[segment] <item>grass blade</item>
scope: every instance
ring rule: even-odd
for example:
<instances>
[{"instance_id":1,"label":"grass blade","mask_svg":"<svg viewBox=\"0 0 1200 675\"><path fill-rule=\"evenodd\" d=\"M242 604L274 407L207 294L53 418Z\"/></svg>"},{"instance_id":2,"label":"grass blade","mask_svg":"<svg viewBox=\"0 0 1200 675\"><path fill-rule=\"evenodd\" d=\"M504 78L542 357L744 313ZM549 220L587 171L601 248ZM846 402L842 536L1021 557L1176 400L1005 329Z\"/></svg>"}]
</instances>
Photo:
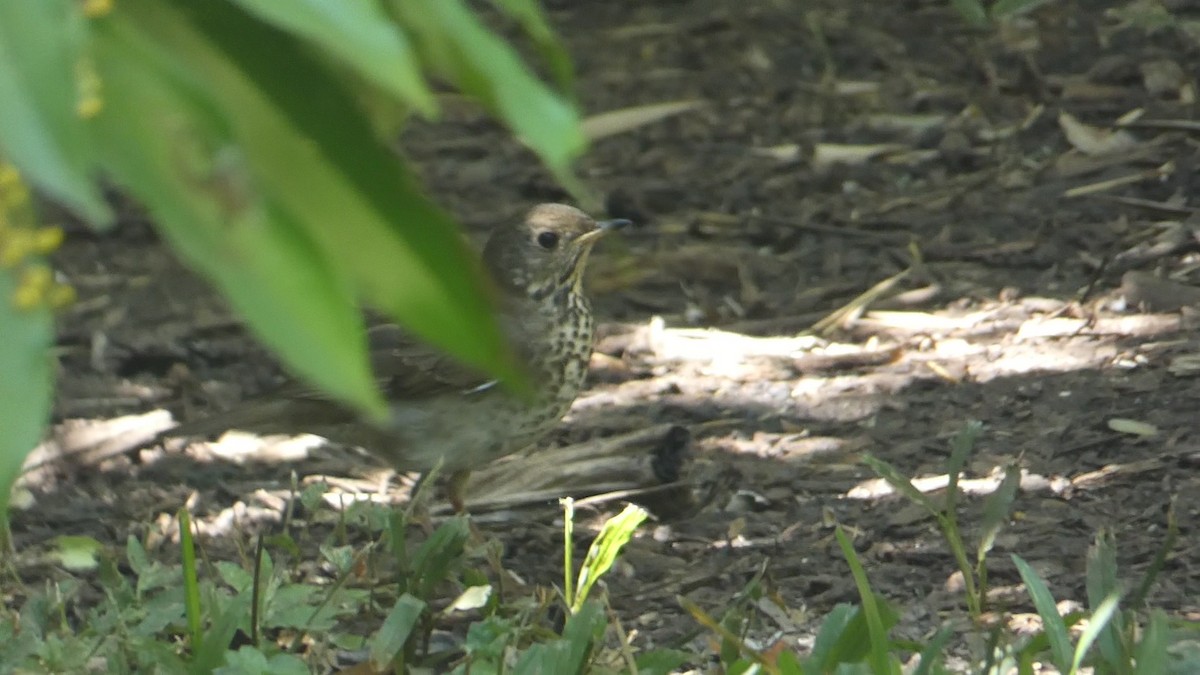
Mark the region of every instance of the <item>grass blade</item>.
<instances>
[{"instance_id":1,"label":"grass blade","mask_svg":"<svg viewBox=\"0 0 1200 675\"><path fill-rule=\"evenodd\" d=\"M1140 672L1153 673L1163 673L1168 672L1167 668L1169 659L1168 648L1170 633L1167 615L1161 610L1157 609L1150 613L1150 618L1141 639L1134 652L1136 665Z\"/></svg>"},{"instance_id":2,"label":"grass blade","mask_svg":"<svg viewBox=\"0 0 1200 675\"><path fill-rule=\"evenodd\" d=\"M996 537L1006 523L1020 483L1021 473L1020 468L1013 463L1006 468L1005 475L997 489L985 500L983 518L981 524L981 537L977 550L976 560L982 565L993 546Z\"/></svg>"},{"instance_id":3,"label":"grass blade","mask_svg":"<svg viewBox=\"0 0 1200 675\"><path fill-rule=\"evenodd\" d=\"M1092 645L1104 629L1108 626L1110 621L1116 614L1120 599L1120 593L1114 592L1104 599L1096 609L1092 612L1075 648L1070 673L1077 673Z\"/></svg>"},{"instance_id":4,"label":"grass blade","mask_svg":"<svg viewBox=\"0 0 1200 675\"><path fill-rule=\"evenodd\" d=\"M868 453L862 457L862 462L870 468L890 485L908 499L924 508L932 515L936 516L941 513L941 509L912 483L910 479L905 476L890 464Z\"/></svg>"},{"instance_id":5,"label":"grass blade","mask_svg":"<svg viewBox=\"0 0 1200 675\"><path fill-rule=\"evenodd\" d=\"M835 532L835 536L851 570L861 601L862 612L867 622L870 648L868 658L873 673L882 674L889 673L893 670L888 648L888 638L879 604L851 541L839 525Z\"/></svg>"},{"instance_id":6,"label":"grass blade","mask_svg":"<svg viewBox=\"0 0 1200 675\"><path fill-rule=\"evenodd\" d=\"M563 564L564 578L563 591L566 607L575 607L575 591L573 557L574 507L574 500L570 496L560 500L564 513L563 533L564 549L564 560Z\"/></svg>"},{"instance_id":7,"label":"grass blade","mask_svg":"<svg viewBox=\"0 0 1200 675\"><path fill-rule=\"evenodd\" d=\"M193 653L204 652L201 606L196 553L189 513L184 508L177 513L180 535L181 561L185 609L189 636Z\"/></svg>"},{"instance_id":8,"label":"grass blade","mask_svg":"<svg viewBox=\"0 0 1200 675\"><path fill-rule=\"evenodd\" d=\"M1067 626L1058 612L1056 604L1045 583L1025 560L1014 554L1012 558L1040 617L1043 623L1043 631L1048 640L1054 665L1063 673L1068 673L1072 662L1072 649Z\"/></svg>"},{"instance_id":9,"label":"grass blade","mask_svg":"<svg viewBox=\"0 0 1200 675\"><path fill-rule=\"evenodd\" d=\"M576 585L576 592L574 601L570 606L572 614L578 612L586 601L591 589L599 578L607 572L615 561L620 551L631 538L638 527L649 515L646 510L630 503L622 512L606 521L597 537L593 542L582 565Z\"/></svg>"},{"instance_id":10,"label":"grass blade","mask_svg":"<svg viewBox=\"0 0 1200 675\"><path fill-rule=\"evenodd\" d=\"M371 663L376 672L386 672L394 661L402 652L427 605L424 601L406 593L399 598L378 630L369 642L369 646Z\"/></svg>"}]
</instances>

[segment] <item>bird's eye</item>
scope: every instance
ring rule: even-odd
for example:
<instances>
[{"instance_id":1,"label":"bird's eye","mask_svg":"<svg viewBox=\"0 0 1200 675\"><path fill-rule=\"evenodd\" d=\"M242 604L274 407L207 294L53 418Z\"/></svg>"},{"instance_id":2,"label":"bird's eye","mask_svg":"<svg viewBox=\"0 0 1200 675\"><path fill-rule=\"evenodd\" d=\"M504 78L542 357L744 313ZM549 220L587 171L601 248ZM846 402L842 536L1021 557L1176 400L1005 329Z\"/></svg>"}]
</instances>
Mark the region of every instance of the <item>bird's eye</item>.
<instances>
[{"instance_id":1,"label":"bird's eye","mask_svg":"<svg viewBox=\"0 0 1200 675\"><path fill-rule=\"evenodd\" d=\"M543 249L551 250L555 248L559 241L559 237L557 233L550 231L543 231L537 235L536 241Z\"/></svg>"}]
</instances>

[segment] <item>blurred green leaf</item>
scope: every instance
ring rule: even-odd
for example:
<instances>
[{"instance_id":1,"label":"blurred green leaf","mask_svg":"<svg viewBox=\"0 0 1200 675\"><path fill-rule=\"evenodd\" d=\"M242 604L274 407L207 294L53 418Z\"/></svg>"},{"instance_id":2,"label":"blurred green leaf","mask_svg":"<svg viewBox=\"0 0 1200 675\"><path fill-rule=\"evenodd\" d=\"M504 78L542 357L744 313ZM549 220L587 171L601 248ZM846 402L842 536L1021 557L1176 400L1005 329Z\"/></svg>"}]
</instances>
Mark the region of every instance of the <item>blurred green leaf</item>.
<instances>
[{"instance_id":1,"label":"blurred green leaf","mask_svg":"<svg viewBox=\"0 0 1200 675\"><path fill-rule=\"evenodd\" d=\"M4 326L0 338L0 427L3 431L0 435L0 547L7 547L4 534L7 530L7 510L12 487L19 475L25 458L38 442L50 413L53 382L52 360L49 349L54 337L52 319L48 307L24 312L15 308L12 299L17 286L13 269L0 269L0 326Z\"/></svg>"},{"instance_id":2,"label":"blurred green leaf","mask_svg":"<svg viewBox=\"0 0 1200 675\"><path fill-rule=\"evenodd\" d=\"M95 225L107 224L113 215L92 181L96 158L82 118L98 101L88 89L98 87L85 54L86 24L78 3L70 0L39 0L35 2L0 0L0 150L39 188L75 210Z\"/></svg>"},{"instance_id":3,"label":"blurred green leaf","mask_svg":"<svg viewBox=\"0 0 1200 675\"><path fill-rule=\"evenodd\" d=\"M804 669L799 657L795 652L789 649L785 649L778 654L776 665L779 671L780 675L803 675Z\"/></svg>"},{"instance_id":4,"label":"blurred green leaf","mask_svg":"<svg viewBox=\"0 0 1200 675\"><path fill-rule=\"evenodd\" d=\"M96 52L111 100L95 123L111 175L147 205L175 250L215 281L256 332L299 372L341 398L377 412L383 408L367 364L365 338L350 290L306 232L276 204L250 190L245 162L203 95L170 58L136 28L115 17L97 30Z\"/></svg>"},{"instance_id":5,"label":"blurred green leaf","mask_svg":"<svg viewBox=\"0 0 1200 675\"><path fill-rule=\"evenodd\" d=\"M494 35L458 0L442 0L438 2L413 2L394 0L391 5L399 18L409 29L428 68L442 74L466 93L475 97L511 128L516 135L536 152L564 185L571 186L576 183L570 171L570 162L584 150L586 142L581 130L578 112L530 73L510 46Z\"/></svg>"},{"instance_id":6,"label":"blurred green leaf","mask_svg":"<svg viewBox=\"0 0 1200 675\"><path fill-rule=\"evenodd\" d=\"M546 19L539 0L493 0L497 6L520 23L525 31L535 43L541 56L549 68L556 84L562 93L569 95L574 85L574 67L569 54Z\"/></svg>"},{"instance_id":7,"label":"blurred green leaf","mask_svg":"<svg viewBox=\"0 0 1200 675\"><path fill-rule=\"evenodd\" d=\"M436 102L419 69L416 57L407 38L386 15L377 2L330 2L326 0L301 0L284 3L273 0L233 0L236 4L265 21L309 41L351 67L400 101L412 106L428 117L437 113Z\"/></svg>"},{"instance_id":8,"label":"blurred green leaf","mask_svg":"<svg viewBox=\"0 0 1200 675\"><path fill-rule=\"evenodd\" d=\"M335 274L351 282L355 295L456 357L518 383L522 380L492 316L491 306L482 293L483 273L451 219L421 195L417 184L392 150L377 140L369 122L337 75L289 36L252 21L221 3L177 3L185 12L152 12L153 3L138 2L147 15L157 15L145 25L154 36L167 41L208 84L245 155L257 187L305 231L329 257Z\"/></svg>"}]
</instances>

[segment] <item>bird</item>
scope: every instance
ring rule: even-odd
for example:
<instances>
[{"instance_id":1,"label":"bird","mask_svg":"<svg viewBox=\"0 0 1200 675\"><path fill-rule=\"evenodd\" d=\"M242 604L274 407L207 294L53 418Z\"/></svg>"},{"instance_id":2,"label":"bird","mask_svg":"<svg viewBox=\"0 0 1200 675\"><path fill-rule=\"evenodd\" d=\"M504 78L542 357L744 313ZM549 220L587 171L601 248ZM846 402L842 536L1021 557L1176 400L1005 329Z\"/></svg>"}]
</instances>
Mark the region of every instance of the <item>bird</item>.
<instances>
[{"instance_id":1,"label":"bird","mask_svg":"<svg viewBox=\"0 0 1200 675\"><path fill-rule=\"evenodd\" d=\"M175 427L164 436L210 436L234 429L260 434L314 434L334 443L359 446L398 469L425 473L436 468L450 472L447 489L450 505L460 514L466 511L465 488L472 469L532 446L554 429L583 387L593 346L594 318L583 284L584 271L593 246L609 233L632 224L628 219L596 220L577 208L551 202L533 207L523 219L500 224L490 234L482 250L482 265L494 289L497 324L528 377L533 392L521 393L421 342L396 324L382 324L367 330L370 361L378 385L389 407L383 423L369 421L355 410L297 381L286 382L273 392L241 404L236 409Z\"/></svg>"}]
</instances>

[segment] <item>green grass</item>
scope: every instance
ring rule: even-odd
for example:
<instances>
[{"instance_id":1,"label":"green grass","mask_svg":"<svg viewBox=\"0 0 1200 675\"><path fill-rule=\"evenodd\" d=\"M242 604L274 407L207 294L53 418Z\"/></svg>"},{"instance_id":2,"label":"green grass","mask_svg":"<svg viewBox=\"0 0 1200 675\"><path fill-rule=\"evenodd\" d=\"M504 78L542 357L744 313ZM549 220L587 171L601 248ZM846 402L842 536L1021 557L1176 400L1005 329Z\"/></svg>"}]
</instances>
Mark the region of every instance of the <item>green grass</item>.
<instances>
[{"instance_id":1,"label":"green grass","mask_svg":"<svg viewBox=\"0 0 1200 675\"><path fill-rule=\"evenodd\" d=\"M638 648L608 604L602 580L648 514L633 505L607 521L576 568L573 502L564 499L563 587L504 592L499 542L476 542L465 518L452 518L426 534L409 513L364 503L344 509L323 542L308 541L309 531L286 524L231 560L216 560L193 535L189 513L179 513L178 564L159 561L133 536L120 551L83 537L61 537L53 561L74 573L36 588L5 582L6 605L0 609L0 673L152 672L173 673L310 673L332 668L337 652L357 653L378 672L525 673L667 673L687 671L795 675L807 673L1033 673L1038 662L1064 673L1090 672L1121 675L1200 672L1196 630L1144 603L1178 536L1173 513L1168 516L1165 539L1146 573L1134 585L1121 584L1112 533L1098 532L1086 563L1087 611L1061 616L1046 582L1019 556L1011 556L1044 629L1033 635L1017 635L984 620L984 612L1004 612L987 604L989 552L1008 517L1019 474L1013 466L986 502L976 541L967 540L959 523L957 477L983 428L971 423L954 439L948 465L951 485L940 498L921 493L895 468L874 457L865 460L885 479L935 517L954 565L964 578L963 615L920 642L894 637L902 615L883 589L875 588L847 533L839 525L835 535L859 595L858 603L837 605L824 616L810 649L802 653L787 644L751 644L750 635L760 635L760 602L782 603L769 586L765 566L714 615L686 597L678 598L682 610L696 621L696 635L708 634L712 652ZM312 487L297 495L297 503L309 511L322 508L321 487ZM317 561L300 551L320 548ZM953 650L955 670L945 665Z\"/></svg>"}]
</instances>

